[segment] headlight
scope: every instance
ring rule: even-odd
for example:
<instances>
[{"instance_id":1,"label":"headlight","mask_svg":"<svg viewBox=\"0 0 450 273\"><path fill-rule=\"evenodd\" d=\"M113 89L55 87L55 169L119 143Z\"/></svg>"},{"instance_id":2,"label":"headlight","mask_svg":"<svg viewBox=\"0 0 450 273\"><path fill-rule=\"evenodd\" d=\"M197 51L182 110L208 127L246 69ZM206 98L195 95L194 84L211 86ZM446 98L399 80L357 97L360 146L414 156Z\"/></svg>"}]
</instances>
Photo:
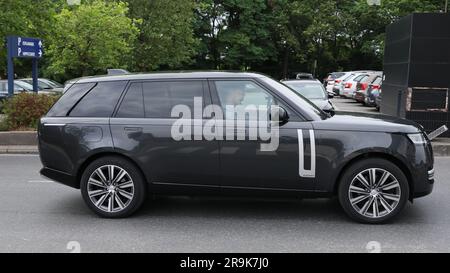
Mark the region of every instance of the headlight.
<instances>
[{"instance_id":1,"label":"headlight","mask_svg":"<svg viewBox=\"0 0 450 273\"><path fill-rule=\"evenodd\" d=\"M408 137L414 144L419 145L426 144L427 142L427 141L422 133L416 133L412 134L409 134L407 135Z\"/></svg>"}]
</instances>

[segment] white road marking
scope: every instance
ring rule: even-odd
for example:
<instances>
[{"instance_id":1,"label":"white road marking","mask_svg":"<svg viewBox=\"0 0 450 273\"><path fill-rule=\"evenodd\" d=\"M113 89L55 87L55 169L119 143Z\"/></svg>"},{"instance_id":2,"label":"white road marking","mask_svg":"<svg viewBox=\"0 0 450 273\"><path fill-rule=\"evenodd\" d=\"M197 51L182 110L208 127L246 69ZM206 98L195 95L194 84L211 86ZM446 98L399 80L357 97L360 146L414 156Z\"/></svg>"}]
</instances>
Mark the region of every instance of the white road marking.
<instances>
[{"instance_id":1,"label":"white road marking","mask_svg":"<svg viewBox=\"0 0 450 273\"><path fill-rule=\"evenodd\" d=\"M47 180L28 180L28 183L53 183L53 181Z\"/></svg>"}]
</instances>

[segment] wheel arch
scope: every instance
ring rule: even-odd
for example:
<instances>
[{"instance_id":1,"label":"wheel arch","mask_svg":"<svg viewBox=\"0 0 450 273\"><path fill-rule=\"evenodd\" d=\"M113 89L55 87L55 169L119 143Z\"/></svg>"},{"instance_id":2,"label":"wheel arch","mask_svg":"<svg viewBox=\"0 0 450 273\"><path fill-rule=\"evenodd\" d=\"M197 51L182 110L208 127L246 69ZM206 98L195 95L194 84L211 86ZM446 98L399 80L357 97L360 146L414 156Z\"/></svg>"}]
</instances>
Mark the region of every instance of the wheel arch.
<instances>
[{"instance_id":1,"label":"wheel arch","mask_svg":"<svg viewBox=\"0 0 450 273\"><path fill-rule=\"evenodd\" d=\"M128 161L134 165L139 171L146 182L148 181L146 176L142 169L137 162L130 157L123 154L119 152L111 151L103 151L91 155L87 158L84 161L80 166L77 171L76 176L76 180L78 184L79 187L80 185L82 176L84 171L91 163L100 158L110 156L120 157Z\"/></svg>"},{"instance_id":2,"label":"wheel arch","mask_svg":"<svg viewBox=\"0 0 450 273\"><path fill-rule=\"evenodd\" d=\"M405 175L410 189L409 200L411 201L413 200L414 186L413 179L411 171L407 165L400 159L390 154L379 152L369 152L356 156L344 164L344 165L340 170L335 180L333 191L333 195L337 195L340 182L341 179L346 170L355 163L365 159L373 158L377 158L386 160L392 163L398 167Z\"/></svg>"}]
</instances>

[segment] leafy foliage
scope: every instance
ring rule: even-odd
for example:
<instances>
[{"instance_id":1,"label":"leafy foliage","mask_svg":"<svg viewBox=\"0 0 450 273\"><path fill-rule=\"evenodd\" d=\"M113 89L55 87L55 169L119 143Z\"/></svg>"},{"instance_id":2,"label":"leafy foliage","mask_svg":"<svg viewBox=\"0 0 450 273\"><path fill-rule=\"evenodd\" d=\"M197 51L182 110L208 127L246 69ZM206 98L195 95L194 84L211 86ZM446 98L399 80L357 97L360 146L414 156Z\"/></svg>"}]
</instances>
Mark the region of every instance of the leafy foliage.
<instances>
[{"instance_id":1,"label":"leafy foliage","mask_svg":"<svg viewBox=\"0 0 450 273\"><path fill-rule=\"evenodd\" d=\"M133 47L132 57L132 67L138 71L147 71L159 69L173 69L178 68L183 64L190 63L196 52L196 48L198 44L198 39L194 38L192 24L194 3L190 0L154 0L150 1L146 0L129 0L130 17L141 21L140 30L138 37Z\"/></svg>"},{"instance_id":2,"label":"leafy foliage","mask_svg":"<svg viewBox=\"0 0 450 273\"><path fill-rule=\"evenodd\" d=\"M59 77L72 77L93 75L104 72L107 68L126 68L127 56L132 50L132 46L139 31L137 26L138 22L127 17L128 8L126 3L122 2L114 2L106 3L105 1L95 0L73 8L64 8L55 17L52 36L48 39L50 45L47 53L50 57L50 63L47 69L47 74Z\"/></svg>"},{"instance_id":3,"label":"leafy foliage","mask_svg":"<svg viewBox=\"0 0 450 273\"><path fill-rule=\"evenodd\" d=\"M60 96L48 95L43 95L31 93L20 93L9 99L4 103L4 112L6 116L3 127L7 127L9 130L13 130L36 129L37 124L40 118L46 114L59 97Z\"/></svg>"},{"instance_id":4,"label":"leafy foliage","mask_svg":"<svg viewBox=\"0 0 450 273\"><path fill-rule=\"evenodd\" d=\"M12 34L44 38L45 56L41 62L46 76L60 81L87 75L104 74L106 68L127 68L132 71L144 71L174 69L224 69L261 71L280 79L298 71L313 72L318 76L324 76L331 71L361 69L382 69L385 27L399 18L413 12L442 12L445 0L381 0L381 6L369 6L366 0L154 0L83 0L80 6L67 6L66 0L0 0L0 37ZM30 60L16 60L16 71L19 76L30 76ZM0 77L5 77L6 66L4 45L0 44Z\"/></svg>"}]
</instances>

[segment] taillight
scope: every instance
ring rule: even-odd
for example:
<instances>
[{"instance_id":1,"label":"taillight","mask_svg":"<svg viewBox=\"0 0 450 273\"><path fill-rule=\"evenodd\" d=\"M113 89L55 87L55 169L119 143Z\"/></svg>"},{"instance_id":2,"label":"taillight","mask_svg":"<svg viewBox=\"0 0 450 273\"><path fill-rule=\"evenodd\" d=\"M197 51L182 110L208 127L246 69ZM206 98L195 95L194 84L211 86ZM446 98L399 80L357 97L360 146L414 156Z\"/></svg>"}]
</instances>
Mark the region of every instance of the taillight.
<instances>
[{"instance_id":1,"label":"taillight","mask_svg":"<svg viewBox=\"0 0 450 273\"><path fill-rule=\"evenodd\" d=\"M366 90L368 86L368 83L361 83L361 90Z\"/></svg>"},{"instance_id":2,"label":"taillight","mask_svg":"<svg viewBox=\"0 0 450 273\"><path fill-rule=\"evenodd\" d=\"M338 84L342 81L340 80L335 80L335 83Z\"/></svg>"},{"instance_id":3,"label":"taillight","mask_svg":"<svg viewBox=\"0 0 450 273\"><path fill-rule=\"evenodd\" d=\"M372 89L378 89L381 87L378 85L372 85Z\"/></svg>"},{"instance_id":4,"label":"taillight","mask_svg":"<svg viewBox=\"0 0 450 273\"><path fill-rule=\"evenodd\" d=\"M345 88L347 88L347 89L352 87L352 83L347 82L346 84L345 82Z\"/></svg>"}]
</instances>

